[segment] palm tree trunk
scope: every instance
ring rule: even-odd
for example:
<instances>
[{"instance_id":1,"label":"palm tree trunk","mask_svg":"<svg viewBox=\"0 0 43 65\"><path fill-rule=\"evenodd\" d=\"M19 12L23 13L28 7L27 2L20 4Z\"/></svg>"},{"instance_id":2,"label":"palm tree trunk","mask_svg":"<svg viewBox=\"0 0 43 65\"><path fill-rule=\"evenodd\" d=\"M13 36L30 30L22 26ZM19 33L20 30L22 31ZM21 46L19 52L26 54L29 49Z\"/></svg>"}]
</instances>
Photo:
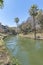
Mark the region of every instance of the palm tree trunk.
<instances>
[{"instance_id":1,"label":"palm tree trunk","mask_svg":"<svg viewBox=\"0 0 43 65\"><path fill-rule=\"evenodd\" d=\"M34 38L36 41L36 28L35 17L33 15L33 19L34 27Z\"/></svg>"}]
</instances>

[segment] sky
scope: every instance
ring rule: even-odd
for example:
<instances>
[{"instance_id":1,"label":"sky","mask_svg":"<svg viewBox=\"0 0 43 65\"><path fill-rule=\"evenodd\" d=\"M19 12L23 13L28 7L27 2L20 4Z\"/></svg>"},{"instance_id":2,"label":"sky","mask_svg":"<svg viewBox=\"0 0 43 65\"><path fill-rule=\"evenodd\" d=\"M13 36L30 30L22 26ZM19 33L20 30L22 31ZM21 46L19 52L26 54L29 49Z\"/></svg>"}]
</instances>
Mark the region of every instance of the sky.
<instances>
[{"instance_id":1,"label":"sky","mask_svg":"<svg viewBox=\"0 0 43 65\"><path fill-rule=\"evenodd\" d=\"M18 17L20 19L19 24L23 22L24 21L26 21L29 16L30 16L28 12L28 11L30 8L32 4L36 4L37 5L39 9L43 9L43 0L4 0L4 5L3 9L0 9L0 21L3 25L7 25L11 27L14 26L16 26L16 24L14 20L14 18Z\"/></svg>"}]
</instances>

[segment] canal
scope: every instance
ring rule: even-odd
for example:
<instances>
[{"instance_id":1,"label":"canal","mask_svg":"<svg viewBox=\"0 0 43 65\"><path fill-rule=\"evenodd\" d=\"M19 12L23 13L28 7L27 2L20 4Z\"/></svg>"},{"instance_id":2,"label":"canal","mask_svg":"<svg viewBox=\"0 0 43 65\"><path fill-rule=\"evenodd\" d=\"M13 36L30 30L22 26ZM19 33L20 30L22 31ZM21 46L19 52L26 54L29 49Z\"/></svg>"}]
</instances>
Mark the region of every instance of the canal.
<instances>
[{"instance_id":1,"label":"canal","mask_svg":"<svg viewBox=\"0 0 43 65\"><path fill-rule=\"evenodd\" d=\"M21 65L43 65L43 40L36 40L36 41L32 39L24 38L18 37L18 38L15 36L9 36L11 37L7 37L5 40L6 47L7 47L15 58L19 60L17 61L19 61Z\"/></svg>"}]
</instances>

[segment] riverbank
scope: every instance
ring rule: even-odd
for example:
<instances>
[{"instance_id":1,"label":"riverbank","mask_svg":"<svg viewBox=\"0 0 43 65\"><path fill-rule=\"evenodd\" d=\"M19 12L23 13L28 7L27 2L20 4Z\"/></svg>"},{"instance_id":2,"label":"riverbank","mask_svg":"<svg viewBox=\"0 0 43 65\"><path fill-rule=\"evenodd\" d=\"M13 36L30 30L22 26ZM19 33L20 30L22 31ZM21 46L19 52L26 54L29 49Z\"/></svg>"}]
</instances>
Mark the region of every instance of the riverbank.
<instances>
[{"instance_id":1,"label":"riverbank","mask_svg":"<svg viewBox=\"0 0 43 65\"><path fill-rule=\"evenodd\" d=\"M4 65L9 63L10 61L10 57L8 51L7 51L5 46L4 45L4 41L2 40L0 40L0 65Z\"/></svg>"},{"instance_id":2,"label":"riverbank","mask_svg":"<svg viewBox=\"0 0 43 65\"><path fill-rule=\"evenodd\" d=\"M24 38L34 39L34 33L30 33L26 35L22 34L19 34L20 37L26 37ZM43 40L43 33L37 33L36 35L36 39Z\"/></svg>"},{"instance_id":3,"label":"riverbank","mask_svg":"<svg viewBox=\"0 0 43 65\"><path fill-rule=\"evenodd\" d=\"M5 38L9 35L8 34L4 34L0 33L0 40Z\"/></svg>"},{"instance_id":4,"label":"riverbank","mask_svg":"<svg viewBox=\"0 0 43 65\"><path fill-rule=\"evenodd\" d=\"M19 65L17 59L11 55L11 52L7 49L7 47L5 46L5 41L3 39L6 35L2 35L2 36L0 36L0 65ZM2 37L3 37L3 38Z\"/></svg>"}]
</instances>

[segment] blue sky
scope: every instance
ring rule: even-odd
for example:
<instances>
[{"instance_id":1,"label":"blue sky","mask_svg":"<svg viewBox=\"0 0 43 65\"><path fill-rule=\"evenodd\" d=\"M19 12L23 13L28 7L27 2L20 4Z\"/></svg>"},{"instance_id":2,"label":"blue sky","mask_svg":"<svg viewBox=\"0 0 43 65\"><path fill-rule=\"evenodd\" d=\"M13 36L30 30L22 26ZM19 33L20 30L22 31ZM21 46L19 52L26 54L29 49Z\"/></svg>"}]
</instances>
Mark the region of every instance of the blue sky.
<instances>
[{"instance_id":1,"label":"blue sky","mask_svg":"<svg viewBox=\"0 0 43 65\"><path fill-rule=\"evenodd\" d=\"M4 0L4 8L2 9L0 9L0 22L5 25L12 26L16 26L16 22L15 24L14 19L15 17L19 17L20 21L19 23L21 23L26 20L29 16L28 10L31 6L33 4L37 4L38 6L38 8L43 9L43 0Z\"/></svg>"}]
</instances>

